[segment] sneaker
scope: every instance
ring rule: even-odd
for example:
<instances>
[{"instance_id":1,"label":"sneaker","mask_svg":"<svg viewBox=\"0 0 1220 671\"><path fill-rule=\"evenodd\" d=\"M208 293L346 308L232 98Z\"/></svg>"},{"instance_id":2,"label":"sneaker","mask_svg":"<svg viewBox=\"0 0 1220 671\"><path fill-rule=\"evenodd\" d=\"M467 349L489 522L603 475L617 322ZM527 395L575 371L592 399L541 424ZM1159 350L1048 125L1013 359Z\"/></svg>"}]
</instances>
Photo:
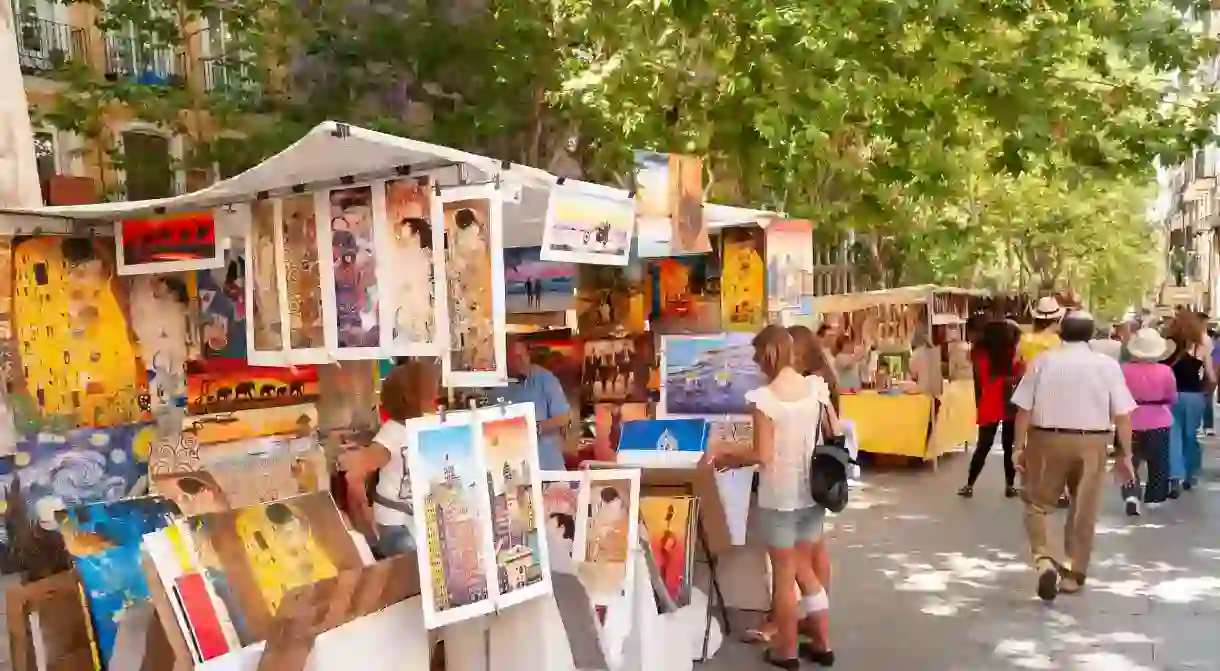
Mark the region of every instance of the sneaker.
<instances>
[{"instance_id":1,"label":"sneaker","mask_svg":"<svg viewBox=\"0 0 1220 671\"><path fill-rule=\"evenodd\" d=\"M1065 576L1060 580L1059 593L1072 595L1077 594L1083 589L1083 583L1073 576Z\"/></svg>"},{"instance_id":2,"label":"sneaker","mask_svg":"<svg viewBox=\"0 0 1220 671\"><path fill-rule=\"evenodd\" d=\"M1139 501L1136 497L1132 496L1125 499L1125 510L1127 515L1132 517L1140 515L1140 506Z\"/></svg>"},{"instance_id":3,"label":"sneaker","mask_svg":"<svg viewBox=\"0 0 1220 671\"><path fill-rule=\"evenodd\" d=\"M1054 600L1059 592L1061 578L1058 570L1052 565L1044 565L1040 570L1037 585L1037 594L1044 602L1050 602Z\"/></svg>"},{"instance_id":4,"label":"sneaker","mask_svg":"<svg viewBox=\"0 0 1220 671\"><path fill-rule=\"evenodd\" d=\"M972 498L973 494L973 487L970 485L965 485L957 491L957 496L964 498Z\"/></svg>"}]
</instances>

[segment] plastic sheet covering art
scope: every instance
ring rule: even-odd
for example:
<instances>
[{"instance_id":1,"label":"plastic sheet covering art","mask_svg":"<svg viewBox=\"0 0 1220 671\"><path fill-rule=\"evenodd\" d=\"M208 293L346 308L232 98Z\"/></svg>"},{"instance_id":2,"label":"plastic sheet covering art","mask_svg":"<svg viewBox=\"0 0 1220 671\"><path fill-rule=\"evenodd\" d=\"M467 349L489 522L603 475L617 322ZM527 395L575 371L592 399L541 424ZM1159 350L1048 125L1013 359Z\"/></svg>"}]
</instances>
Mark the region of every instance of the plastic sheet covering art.
<instances>
[{"instance_id":1,"label":"plastic sheet covering art","mask_svg":"<svg viewBox=\"0 0 1220 671\"><path fill-rule=\"evenodd\" d=\"M247 357L251 365L282 365L286 362L284 328L281 307L280 280L283 264L277 252L276 237L275 201L259 200L249 206L251 223L248 250L251 271L247 277L246 304L249 310L247 317Z\"/></svg>"},{"instance_id":2,"label":"plastic sheet covering art","mask_svg":"<svg viewBox=\"0 0 1220 671\"><path fill-rule=\"evenodd\" d=\"M766 272L763 230L757 227L730 227L722 230L721 323L726 330L756 332L764 325L766 314Z\"/></svg>"},{"instance_id":3,"label":"plastic sheet covering art","mask_svg":"<svg viewBox=\"0 0 1220 671\"><path fill-rule=\"evenodd\" d=\"M14 240L14 309L19 364L24 379L30 418L53 419L70 426L108 426L147 418L146 372L139 366L122 294L114 270L112 242L99 238L32 237Z\"/></svg>"},{"instance_id":4,"label":"plastic sheet covering art","mask_svg":"<svg viewBox=\"0 0 1220 671\"><path fill-rule=\"evenodd\" d=\"M89 607L95 642L104 668L109 663L124 612L134 605L150 600L148 584L140 562L141 541L144 535L166 527L175 508L172 503L160 498L147 497L90 504L70 509L59 514L60 527L68 551L73 557Z\"/></svg>"},{"instance_id":5,"label":"plastic sheet covering art","mask_svg":"<svg viewBox=\"0 0 1220 671\"><path fill-rule=\"evenodd\" d=\"M297 363L321 363L326 361L319 252L314 195L301 195L281 200L281 236L286 294L285 308L288 328L288 345L291 351L290 358Z\"/></svg>"},{"instance_id":6,"label":"plastic sheet covering art","mask_svg":"<svg viewBox=\"0 0 1220 671\"><path fill-rule=\"evenodd\" d=\"M379 305L381 297L377 273L374 190L371 185L331 190L325 205L326 219L320 227L319 238L330 243L332 258L322 268L324 315L328 347L336 359L380 358Z\"/></svg>"},{"instance_id":7,"label":"plastic sheet covering art","mask_svg":"<svg viewBox=\"0 0 1220 671\"><path fill-rule=\"evenodd\" d=\"M380 245L379 282L389 289L383 296L381 324L383 342L394 356L438 356L441 351L438 310L444 307L436 302L438 273L443 271L444 260L439 223L433 220L432 193L427 177L390 180L384 182L386 225L380 228L383 240Z\"/></svg>"},{"instance_id":8,"label":"plastic sheet covering art","mask_svg":"<svg viewBox=\"0 0 1220 671\"><path fill-rule=\"evenodd\" d=\"M130 278L129 288L131 321L140 352L140 359L147 371L150 402L150 406L153 411L168 407L184 408L186 404L186 385L185 366L188 355L188 298L186 285L181 278L169 275L142 275Z\"/></svg>"},{"instance_id":9,"label":"plastic sheet covering art","mask_svg":"<svg viewBox=\"0 0 1220 671\"><path fill-rule=\"evenodd\" d=\"M449 320L448 348L442 359L444 382L451 387L499 386L506 383L506 345L502 240L502 193L493 184L446 189L440 198L444 225L446 306Z\"/></svg>"}]
</instances>

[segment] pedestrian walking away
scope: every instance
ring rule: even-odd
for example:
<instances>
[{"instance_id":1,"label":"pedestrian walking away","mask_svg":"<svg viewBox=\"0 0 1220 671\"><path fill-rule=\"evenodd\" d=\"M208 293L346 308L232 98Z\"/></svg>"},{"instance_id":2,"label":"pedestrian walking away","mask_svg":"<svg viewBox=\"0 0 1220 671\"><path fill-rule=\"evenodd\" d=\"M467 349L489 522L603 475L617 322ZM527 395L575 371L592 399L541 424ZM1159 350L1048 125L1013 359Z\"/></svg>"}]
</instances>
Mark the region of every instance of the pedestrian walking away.
<instances>
[{"instance_id":1,"label":"pedestrian walking away","mask_svg":"<svg viewBox=\"0 0 1220 671\"><path fill-rule=\"evenodd\" d=\"M1154 504L1164 502L1169 495L1169 443L1173 420L1172 410L1177 398L1176 380L1172 369L1160 362L1165 359L1173 345L1153 329L1147 328L1139 331L1127 344L1129 361L1122 364L1124 379L1137 405L1131 416L1132 434L1132 460L1134 476L1131 482L1123 486L1122 491L1127 515L1132 516L1140 515L1141 501ZM1142 490L1139 475L1140 465L1147 465L1147 478Z\"/></svg>"},{"instance_id":2,"label":"pedestrian walking away","mask_svg":"<svg viewBox=\"0 0 1220 671\"><path fill-rule=\"evenodd\" d=\"M1177 398L1173 406L1174 423L1170 436L1170 458L1171 498L1176 498L1179 490L1191 490L1201 468L1202 456L1198 433L1202 423L1209 393L1214 389L1216 376L1211 360L1211 343L1205 332L1205 323L1193 312L1181 309L1174 317L1169 330L1174 346L1166 361L1173 371L1176 380Z\"/></svg>"},{"instance_id":3,"label":"pedestrian walking away","mask_svg":"<svg viewBox=\"0 0 1220 671\"><path fill-rule=\"evenodd\" d=\"M1096 520L1112 427L1117 428L1115 475L1120 483L1128 483L1134 478L1131 457L1131 414L1136 406L1117 361L1088 347L1095 325L1090 314L1078 310L1064 317L1061 328L1062 346L1038 356L1012 396L1016 407L1015 466L1024 475L1025 531L1038 576L1037 593L1043 600L1051 601L1060 593L1078 593L1085 584L1092 552ZM1065 487L1070 496L1062 554L1051 549L1047 527L1048 519Z\"/></svg>"},{"instance_id":4,"label":"pedestrian walking away","mask_svg":"<svg viewBox=\"0 0 1220 671\"><path fill-rule=\"evenodd\" d=\"M1013 459L1014 425L1012 407L1010 403L1012 391L1021 375L1021 364L1017 359L1018 329L1004 321L991 321L984 326L976 347L971 353L977 412L978 441L970 463L967 482L957 493L964 498L972 497L975 485L983 469L998 432L1000 433L1004 461L1005 497L1015 498L1018 494L1015 484L1016 474Z\"/></svg>"}]
</instances>

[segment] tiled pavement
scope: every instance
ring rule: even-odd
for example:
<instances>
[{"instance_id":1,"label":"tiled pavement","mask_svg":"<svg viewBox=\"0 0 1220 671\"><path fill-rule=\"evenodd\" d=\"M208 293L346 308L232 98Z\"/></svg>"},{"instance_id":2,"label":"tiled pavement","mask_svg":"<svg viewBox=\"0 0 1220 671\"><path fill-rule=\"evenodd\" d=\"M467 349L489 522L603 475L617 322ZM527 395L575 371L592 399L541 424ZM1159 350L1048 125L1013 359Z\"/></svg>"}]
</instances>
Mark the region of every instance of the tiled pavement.
<instances>
[{"instance_id":1,"label":"tiled pavement","mask_svg":"<svg viewBox=\"0 0 1220 671\"><path fill-rule=\"evenodd\" d=\"M1021 669L1077 669L1085 671L1119 671L1220 669L1220 442L1209 440L1209 482L1180 500L1131 520L1123 515L1117 492L1108 497L1100 523L1088 591L1044 606L1033 594L1033 572L1027 567L1019 502L1002 498L1001 459L996 448L972 500L960 500L954 493L963 482L967 458L960 454L943 458L939 471L866 473L866 487L856 495L855 505L837 519L831 534L834 566L832 636L840 660L835 668L864 671L979 671ZM715 671L763 671L758 650L730 643L704 668ZM757 618L744 613L734 619L739 627Z\"/></svg>"}]
</instances>

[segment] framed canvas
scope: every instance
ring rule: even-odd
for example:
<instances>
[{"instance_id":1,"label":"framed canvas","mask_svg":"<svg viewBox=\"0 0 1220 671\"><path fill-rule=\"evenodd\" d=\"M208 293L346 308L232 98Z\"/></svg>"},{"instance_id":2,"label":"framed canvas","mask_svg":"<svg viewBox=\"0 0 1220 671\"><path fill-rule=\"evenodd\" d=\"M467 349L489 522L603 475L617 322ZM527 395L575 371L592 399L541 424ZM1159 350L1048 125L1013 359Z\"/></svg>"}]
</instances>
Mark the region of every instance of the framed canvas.
<instances>
[{"instance_id":1,"label":"framed canvas","mask_svg":"<svg viewBox=\"0 0 1220 671\"><path fill-rule=\"evenodd\" d=\"M130 275L200 270L220 267L224 263L216 234L216 225L213 212L174 213L150 218L115 221L115 238L118 275Z\"/></svg>"},{"instance_id":2,"label":"framed canvas","mask_svg":"<svg viewBox=\"0 0 1220 671\"><path fill-rule=\"evenodd\" d=\"M715 333L721 331L721 306L719 265L711 254L648 260L645 264L647 279L645 286L651 329L657 333Z\"/></svg>"},{"instance_id":3,"label":"framed canvas","mask_svg":"<svg viewBox=\"0 0 1220 671\"><path fill-rule=\"evenodd\" d=\"M751 410L744 394L765 384L765 379L753 359L752 333L728 333L713 335L683 335L663 336L661 348L661 399L657 413L660 418L695 416L726 416L736 418L748 418Z\"/></svg>"},{"instance_id":4,"label":"framed canvas","mask_svg":"<svg viewBox=\"0 0 1220 671\"><path fill-rule=\"evenodd\" d=\"M584 489L584 500L580 503L587 520L577 527L576 543L583 548L583 560L577 567L578 574L589 593L591 602L598 606L608 606L620 597L632 582L634 570L631 549L636 546L638 532L640 473L638 469L622 470L587 470L588 487Z\"/></svg>"},{"instance_id":5,"label":"framed canvas","mask_svg":"<svg viewBox=\"0 0 1220 671\"><path fill-rule=\"evenodd\" d=\"M626 267L581 266L576 306L578 330L582 337L593 338L602 338L618 335L643 333L646 329L646 312L644 282L641 264L634 264Z\"/></svg>"},{"instance_id":6,"label":"framed canvas","mask_svg":"<svg viewBox=\"0 0 1220 671\"><path fill-rule=\"evenodd\" d=\"M318 254L327 261L321 267L324 323L327 347L332 357L339 360L382 359L379 308L381 297L377 268L376 220L384 214L384 191L365 184L316 193L319 232L317 237L319 245L329 250L329 254Z\"/></svg>"},{"instance_id":7,"label":"framed canvas","mask_svg":"<svg viewBox=\"0 0 1220 671\"><path fill-rule=\"evenodd\" d=\"M578 266L572 263L540 260L540 247L524 247L503 250L505 273L505 290L506 312L511 313L561 312L574 308Z\"/></svg>"},{"instance_id":8,"label":"framed canvas","mask_svg":"<svg viewBox=\"0 0 1220 671\"><path fill-rule=\"evenodd\" d=\"M283 270L279 275L281 320L285 325L286 356L290 364L323 364L331 361L325 342L321 277L321 261L325 258L329 266L329 257L322 256L318 238L315 198L311 193L276 200L278 228L275 240L277 256L281 259Z\"/></svg>"},{"instance_id":9,"label":"framed canvas","mask_svg":"<svg viewBox=\"0 0 1220 671\"><path fill-rule=\"evenodd\" d=\"M444 318L445 301L436 299L443 294L439 287L445 263L440 220L434 217L433 196L428 177L410 177L375 183L374 189L382 193L385 205L384 224L377 227L379 244L378 282L383 288L380 315L381 344L386 353L393 356L439 356L443 350L439 335Z\"/></svg>"},{"instance_id":10,"label":"framed canvas","mask_svg":"<svg viewBox=\"0 0 1220 671\"><path fill-rule=\"evenodd\" d=\"M284 265L279 255L280 245L276 243L279 229L275 201L259 200L247 205L235 205L238 217L248 217L250 234L247 242L248 270L245 289L247 361L252 366L287 366L286 346L286 326L281 308L281 277Z\"/></svg>"},{"instance_id":11,"label":"framed canvas","mask_svg":"<svg viewBox=\"0 0 1220 671\"><path fill-rule=\"evenodd\" d=\"M442 283L448 318L448 331L444 334L445 350L442 356L442 374L447 387L477 387L502 386L507 383L503 256L502 251L502 192L493 184L446 188L439 198L434 198L434 217L443 223L445 262Z\"/></svg>"},{"instance_id":12,"label":"framed canvas","mask_svg":"<svg viewBox=\"0 0 1220 671\"><path fill-rule=\"evenodd\" d=\"M540 257L544 260L587 264L625 266L629 260L633 233L636 204L628 192L616 188L572 180L566 180L553 186L549 198Z\"/></svg>"}]
</instances>

